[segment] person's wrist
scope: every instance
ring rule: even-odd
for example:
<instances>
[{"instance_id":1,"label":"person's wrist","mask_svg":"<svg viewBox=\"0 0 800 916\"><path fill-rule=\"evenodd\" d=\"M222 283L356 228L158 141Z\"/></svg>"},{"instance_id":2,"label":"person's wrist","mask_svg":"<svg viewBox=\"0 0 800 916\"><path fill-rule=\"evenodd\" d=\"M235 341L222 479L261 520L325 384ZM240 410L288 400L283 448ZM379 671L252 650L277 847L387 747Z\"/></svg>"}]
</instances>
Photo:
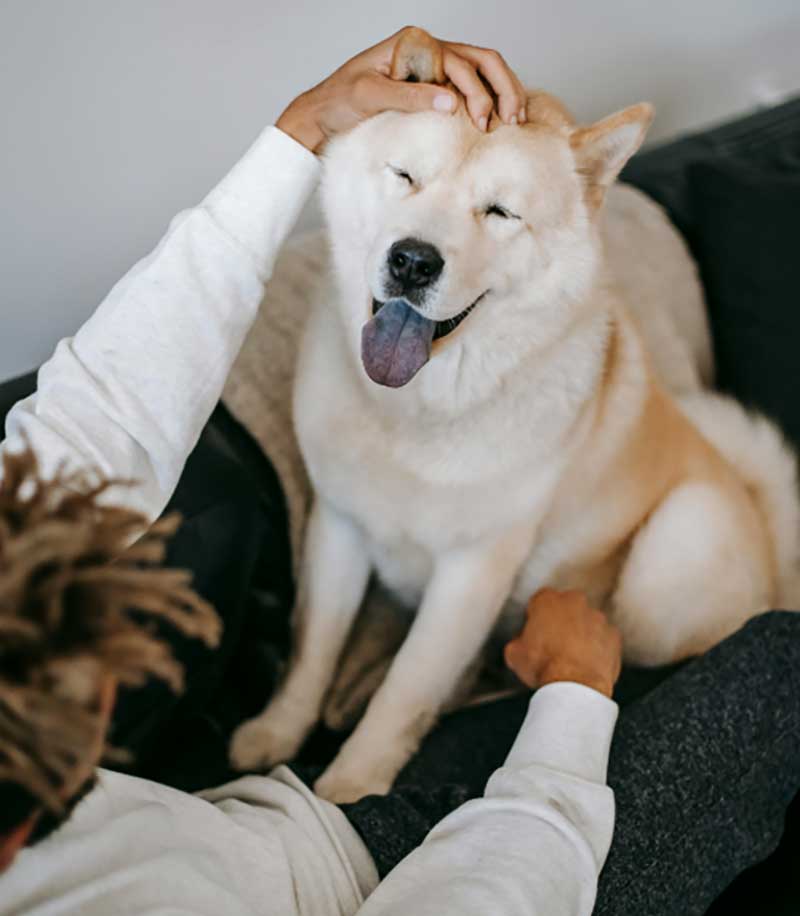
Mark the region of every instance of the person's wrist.
<instances>
[{"instance_id":1,"label":"person's wrist","mask_svg":"<svg viewBox=\"0 0 800 916\"><path fill-rule=\"evenodd\" d=\"M578 663L572 663L564 661L554 661L543 668L537 680L539 688L551 683L566 682L578 683L597 691L610 699L613 694L614 680L609 676L597 672L589 671Z\"/></svg>"},{"instance_id":2,"label":"person's wrist","mask_svg":"<svg viewBox=\"0 0 800 916\"><path fill-rule=\"evenodd\" d=\"M275 126L314 153L320 149L326 138L317 121L313 99L307 92L292 101L276 121Z\"/></svg>"}]
</instances>

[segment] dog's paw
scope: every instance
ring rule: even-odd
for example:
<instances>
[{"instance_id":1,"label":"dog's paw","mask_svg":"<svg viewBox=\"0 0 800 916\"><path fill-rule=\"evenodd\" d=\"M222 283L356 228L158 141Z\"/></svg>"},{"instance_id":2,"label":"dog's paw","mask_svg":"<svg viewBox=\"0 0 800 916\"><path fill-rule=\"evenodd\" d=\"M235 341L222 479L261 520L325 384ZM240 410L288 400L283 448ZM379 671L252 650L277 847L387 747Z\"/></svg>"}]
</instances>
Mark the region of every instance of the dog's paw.
<instances>
[{"instance_id":1,"label":"dog's paw","mask_svg":"<svg viewBox=\"0 0 800 916\"><path fill-rule=\"evenodd\" d=\"M341 767L337 767L335 760L314 784L314 790L317 795L335 804L353 803L368 795L383 795L388 794L394 779L382 777L376 774L368 774L355 772L351 773Z\"/></svg>"},{"instance_id":2,"label":"dog's paw","mask_svg":"<svg viewBox=\"0 0 800 916\"><path fill-rule=\"evenodd\" d=\"M234 731L229 750L229 759L233 768L240 771L263 771L294 758L299 750L305 736L304 732L298 733L296 727L291 727L285 722L267 712L263 715L245 722Z\"/></svg>"}]
</instances>

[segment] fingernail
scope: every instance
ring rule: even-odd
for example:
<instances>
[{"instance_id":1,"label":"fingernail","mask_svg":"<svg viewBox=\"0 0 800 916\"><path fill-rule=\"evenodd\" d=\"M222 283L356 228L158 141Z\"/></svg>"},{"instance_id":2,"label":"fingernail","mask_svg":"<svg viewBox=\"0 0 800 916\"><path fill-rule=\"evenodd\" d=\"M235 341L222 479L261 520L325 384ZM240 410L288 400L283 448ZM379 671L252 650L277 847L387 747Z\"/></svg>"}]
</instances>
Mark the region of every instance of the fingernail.
<instances>
[{"instance_id":1,"label":"fingernail","mask_svg":"<svg viewBox=\"0 0 800 916\"><path fill-rule=\"evenodd\" d=\"M518 124L518 120L517 115L512 115L509 123L516 126Z\"/></svg>"},{"instance_id":2,"label":"fingernail","mask_svg":"<svg viewBox=\"0 0 800 916\"><path fill-rule=\"evenodd\" d=\"M438 111L449 112L453 111L455 106L455 99L451 94L445 93L437 94L433 101L433 108Z\"/></svg>"},{"instance_id":3,"label":"fingernail","mask_svg":"<svg viewBox=\"0 0 800 916\"><path fill-rule=\"evenodd\" d=\"M522 107L519 112L519 120L520 124L525 122L527 118L526 111L525 107Z\"/></svg>"},{"instance_id":4,"label":"fingernail","mask_svg":"<svg viewBox=\"0 0 800 916\"><path fill-rule=\"evenodd\" d=\"M479 120L478 125L480 130L485 132L487 128L488 121L486 116L482 116Z\"/></svg>"}]
</instances>

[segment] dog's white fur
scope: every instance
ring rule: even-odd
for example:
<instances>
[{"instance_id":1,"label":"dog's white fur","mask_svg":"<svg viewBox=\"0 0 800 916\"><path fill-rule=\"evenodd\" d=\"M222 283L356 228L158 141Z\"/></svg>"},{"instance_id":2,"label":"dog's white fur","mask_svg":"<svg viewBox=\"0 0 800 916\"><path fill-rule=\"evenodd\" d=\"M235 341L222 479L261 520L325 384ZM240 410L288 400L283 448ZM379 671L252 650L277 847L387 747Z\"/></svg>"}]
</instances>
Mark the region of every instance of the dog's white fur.
<instances>
[{"instance_id":1,"label":"dog's white fur","mask_svg":"<svg viewBox=\"0 0 800 916\"><path fill-rule=\"evenodd\" d=\"M315 492L299 589L295 651L289 675L266 711L236 732L231 757L240 768L263 767L292 757L318 718L339 657L372 571L409 607L419 607L414 625L355 731L315 788L336 802L387 790L498 621L513 629L529 596L543 585L584 588L622 628L628 661L659 665L704 650L761 609L794 601L800 526L794 459L770 423L703 389L711 374L710 348L699 284L683 244L656 206L631 188L606 189L644 136L650 113L642 107L581 134L554 100L533 96L528 127L500 127L483 136L461 115L384 113L329 146L323 189L338 290L314 310L306 330L295 386L296 429ZM432 359L400 390L379 387L366 376L359 355L361 329L371 314L372 298L384 299L385 257L393 241L416 236L439 247L447 264L423 311L438 321L458 313L488 289L483 301L451 335L435 343ZM517 221L485 212L495 201L522 217Z\"/></svg>"}]
</instances>

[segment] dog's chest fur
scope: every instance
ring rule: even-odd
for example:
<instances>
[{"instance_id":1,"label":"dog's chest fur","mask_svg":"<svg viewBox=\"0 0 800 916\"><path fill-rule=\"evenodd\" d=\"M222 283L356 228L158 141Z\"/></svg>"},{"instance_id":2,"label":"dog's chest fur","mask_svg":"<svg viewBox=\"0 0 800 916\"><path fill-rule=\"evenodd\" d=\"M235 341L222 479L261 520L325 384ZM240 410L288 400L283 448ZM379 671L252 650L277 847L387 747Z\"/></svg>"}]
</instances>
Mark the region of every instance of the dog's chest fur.
<instances>
[{"instance_id":1,"label":"dog's chest fur","mask_svg":"<svg viewBox=\"0 0 800 916\"><path fill-rule=\"evenodd\" d=\"M603 316L594 316L570 334L548 358L521 359L518 369L484 397L453 413L426 406L408 391L370 390L346 346L333 309L318 308L307 329L295 389L295 419L300 445L317 495L333 504L365 533L372 562L381 579L408 605L416 605L429 579L436 559L449 551L513 538L528 553L534 546L537 522L546 510L560 476L591 421L593 399L603 365L607 324ZM436 371L435 360L425 371Z\"/></svg>"}]
</instances>

